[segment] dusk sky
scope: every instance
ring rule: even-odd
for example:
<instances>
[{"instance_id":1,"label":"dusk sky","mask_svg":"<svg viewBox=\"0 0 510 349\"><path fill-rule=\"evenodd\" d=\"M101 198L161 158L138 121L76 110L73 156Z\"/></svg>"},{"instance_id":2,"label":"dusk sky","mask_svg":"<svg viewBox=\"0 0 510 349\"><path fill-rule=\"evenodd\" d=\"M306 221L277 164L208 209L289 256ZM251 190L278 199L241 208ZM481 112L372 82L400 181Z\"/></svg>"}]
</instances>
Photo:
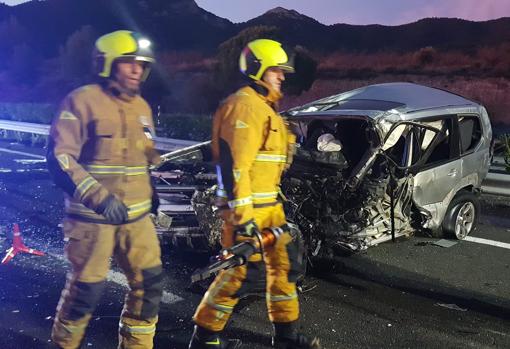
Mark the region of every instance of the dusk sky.
<instances>
[{"instance_id":1,"label":"dusk sky","mask_svg":"<svg viewBox=\"0 0 510 349\"><path fill-rule=\"evenodd\" d=\"M199 6L221 17L227 18L234 22L242 22L257 16L272 8L279 6L289 9L294 9L301 13L314 18L325 24L343 23L354 24L378 24L395 25L412 22L425 17L455 17L479 21L510 16L510 0L195 0Z\"/></svg>"},{"instance_id":2,"label":"dusk sky","mask_svg":"<svg viewBox=\"0 0 510 349\"><path fill-rule=\"evenodd\" d=\"M270 9L279 6L289 9L294 9L301 13L314 18L325 24L343 23L354 24L374 24L397 25L412 22L425 17L455 17L478 21L510 16L510 0L195 0L199 6L221 17L227 18L234 22L242 22L260 15ZM0 0L6 4L13 5L26 2L22 0Z\"/></svg>"}]
</instances>

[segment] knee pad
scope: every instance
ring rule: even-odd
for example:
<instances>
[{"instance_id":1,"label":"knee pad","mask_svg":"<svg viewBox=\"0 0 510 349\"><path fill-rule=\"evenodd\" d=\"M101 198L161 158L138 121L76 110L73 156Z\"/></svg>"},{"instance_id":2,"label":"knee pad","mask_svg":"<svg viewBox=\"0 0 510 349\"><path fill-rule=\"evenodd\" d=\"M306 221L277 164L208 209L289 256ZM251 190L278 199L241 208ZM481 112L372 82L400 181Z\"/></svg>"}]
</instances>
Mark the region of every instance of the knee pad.
<instances>
[{"instance_id":1,"label":"knee pad","mask_svg":"<svg viewBox=\"0 0 510 349\"><path fill-rule=\"evenodd\" d=\"M291 228L290 233L293 239L286 247L287 253L289 257L290 267L288 277L288 281L294 283L302 276L303 276L306 270L306 266L305 249L302 234L296 227L294 232Z\"/></svg>"},{"instance_id":2,"label":"knee pad","mask_svg":"<svg viewBox=\"0 0 510 349\"><path fill-rule=\"evenodd\" d=\"M142 269L143 283L143 288L144 292L142 309L141 314L142 319L148 319L157 316L159 309L159 305L161 300L163 289L163 270L161 265L155 267L143 270Z\"/></svg>"},{"instance_id":3,"label":"knee pad","mask_svg":"<svg viewBox=\"0 0 510 349\"><path fill-rule=\"evenodd\" d=\"M69 291L72 297L70 307L67 315L65 315L68 320L75 321L81 319L85 316L91 314L94 310L103 292L106 282L107 281L102 281L95 283L87 283L76 281L71 287Z\"/></svg>"}]
</instances>

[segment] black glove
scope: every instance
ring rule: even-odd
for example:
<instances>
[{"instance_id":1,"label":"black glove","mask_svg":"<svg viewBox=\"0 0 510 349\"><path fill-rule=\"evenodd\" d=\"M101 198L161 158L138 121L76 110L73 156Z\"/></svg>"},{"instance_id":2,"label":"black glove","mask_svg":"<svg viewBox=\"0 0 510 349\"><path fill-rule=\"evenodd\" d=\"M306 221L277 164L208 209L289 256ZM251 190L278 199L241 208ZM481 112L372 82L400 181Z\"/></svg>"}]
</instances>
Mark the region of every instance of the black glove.
<instances>
[{"instance_id":1,"label":"black glove","mask_svg":"<svg viewBox=\"0 0 510 349\"><path fill-rule=\"evenodd\" d=\"M111 194L103 201L98 209L98 213L102 214L111 224L120 224L124 223L128 221L128 209L126 205L121 201L114 196Z\"/></svg>"}]
</instances>

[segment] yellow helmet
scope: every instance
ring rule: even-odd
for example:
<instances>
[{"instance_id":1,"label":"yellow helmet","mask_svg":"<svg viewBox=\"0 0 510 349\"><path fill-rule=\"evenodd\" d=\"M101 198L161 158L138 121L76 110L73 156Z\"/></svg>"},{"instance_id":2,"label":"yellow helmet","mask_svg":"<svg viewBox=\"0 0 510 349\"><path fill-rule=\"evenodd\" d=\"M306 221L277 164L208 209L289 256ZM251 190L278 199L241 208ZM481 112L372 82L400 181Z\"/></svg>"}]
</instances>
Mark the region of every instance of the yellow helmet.
<instances>
[{"instance_id":1,"label":"yellow helmet","mask_svg":"<svg viewBox=\"0 0 510 349\"><path fill-rule=\"evenodd\" d=\"M100 77L109 78L112 72L112 66L115 60L125 58L131 58L138 61L142 61L154 64L155 60L151 48L151 41L138 33L125 30L119 30L102 36L97 39L95 45L94 59L97 73ZM142 82L146 79L150 71L150 67L146 67L142 78Z\"/></svg>"},{"instance_id":2,"label":"yellow helmet","mask_svg":"<svg viewBox=\"0 0 510 349\"><path fill-rule=\"evenodd\" d=\"M245 75L254 80L260 80L266 70L271 67L277 67L287 72L294 72L294 68L290 62L287 54L279 42L268 39L258 39L248 43L240 55L239 62L240 71Z\"/></svg>"}]
</instances>

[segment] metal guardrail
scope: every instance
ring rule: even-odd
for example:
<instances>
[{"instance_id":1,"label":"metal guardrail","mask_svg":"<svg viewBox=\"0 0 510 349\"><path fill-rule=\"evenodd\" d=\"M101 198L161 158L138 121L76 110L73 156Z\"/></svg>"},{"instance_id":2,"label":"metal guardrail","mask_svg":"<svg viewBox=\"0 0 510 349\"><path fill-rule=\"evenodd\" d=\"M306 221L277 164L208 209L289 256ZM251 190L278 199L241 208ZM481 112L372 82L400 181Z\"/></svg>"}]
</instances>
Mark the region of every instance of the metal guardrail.
<instances>
[{"instance_id":1,"label":"metal guardrail","mask_svg":"<svg viewBox=\"0 0 510 349\"><path fill-rule=\"evenodd\" d=\"M505 196L510 197L510 173L506 172L504 160L502 157L495 157L492 163L487 176L484 180L482 184L482 192L488 194L494 195Z\"/></svg>"},{"instance_id":2,"label":"metal guardrail","mask_svg":"<svg viewBox=\"0 0 510 349\"><path fill-rule=\"evenodd\" d=\"M49 134L50 125L5 120L0 120L0 129L18 132L30 133L39 135L48 136ZM167 138L159 137L155 137L154 140L156 149L167 152L179 149L185 147L193 145L199 143L194 141Z\"/></svg>"},{"instance_id":3,"label":"metal guardrail","mask_svg":"<svg viewBox=\"0 0 510 349\"><path fill-rule=\"evenodd\" d=\"M0 129L3 129L13 131L31 133L41 135L49 135L49 130L50 126L48 125L32 123L24 122L12 121L4 120L0 120Z\"/></svg>"},{"instance_id":4,"label":"metal guardrail","mask_svg":"<svg viewBox=\"0 0 510 349\"><path fill-rule=\"evenodd\" d=\"M482 184L482 191L483 193L510 197L510 174L505 170L503 157L495 157L486 178ZM50 126L41 124L4 120L0 120L0 129L3 129L13 131L31 133L41 135L48 135ZM159 137L155 137L155 145L156 149L168 152L196 144L200 142Z\"/></svg>"}]
</instances>

